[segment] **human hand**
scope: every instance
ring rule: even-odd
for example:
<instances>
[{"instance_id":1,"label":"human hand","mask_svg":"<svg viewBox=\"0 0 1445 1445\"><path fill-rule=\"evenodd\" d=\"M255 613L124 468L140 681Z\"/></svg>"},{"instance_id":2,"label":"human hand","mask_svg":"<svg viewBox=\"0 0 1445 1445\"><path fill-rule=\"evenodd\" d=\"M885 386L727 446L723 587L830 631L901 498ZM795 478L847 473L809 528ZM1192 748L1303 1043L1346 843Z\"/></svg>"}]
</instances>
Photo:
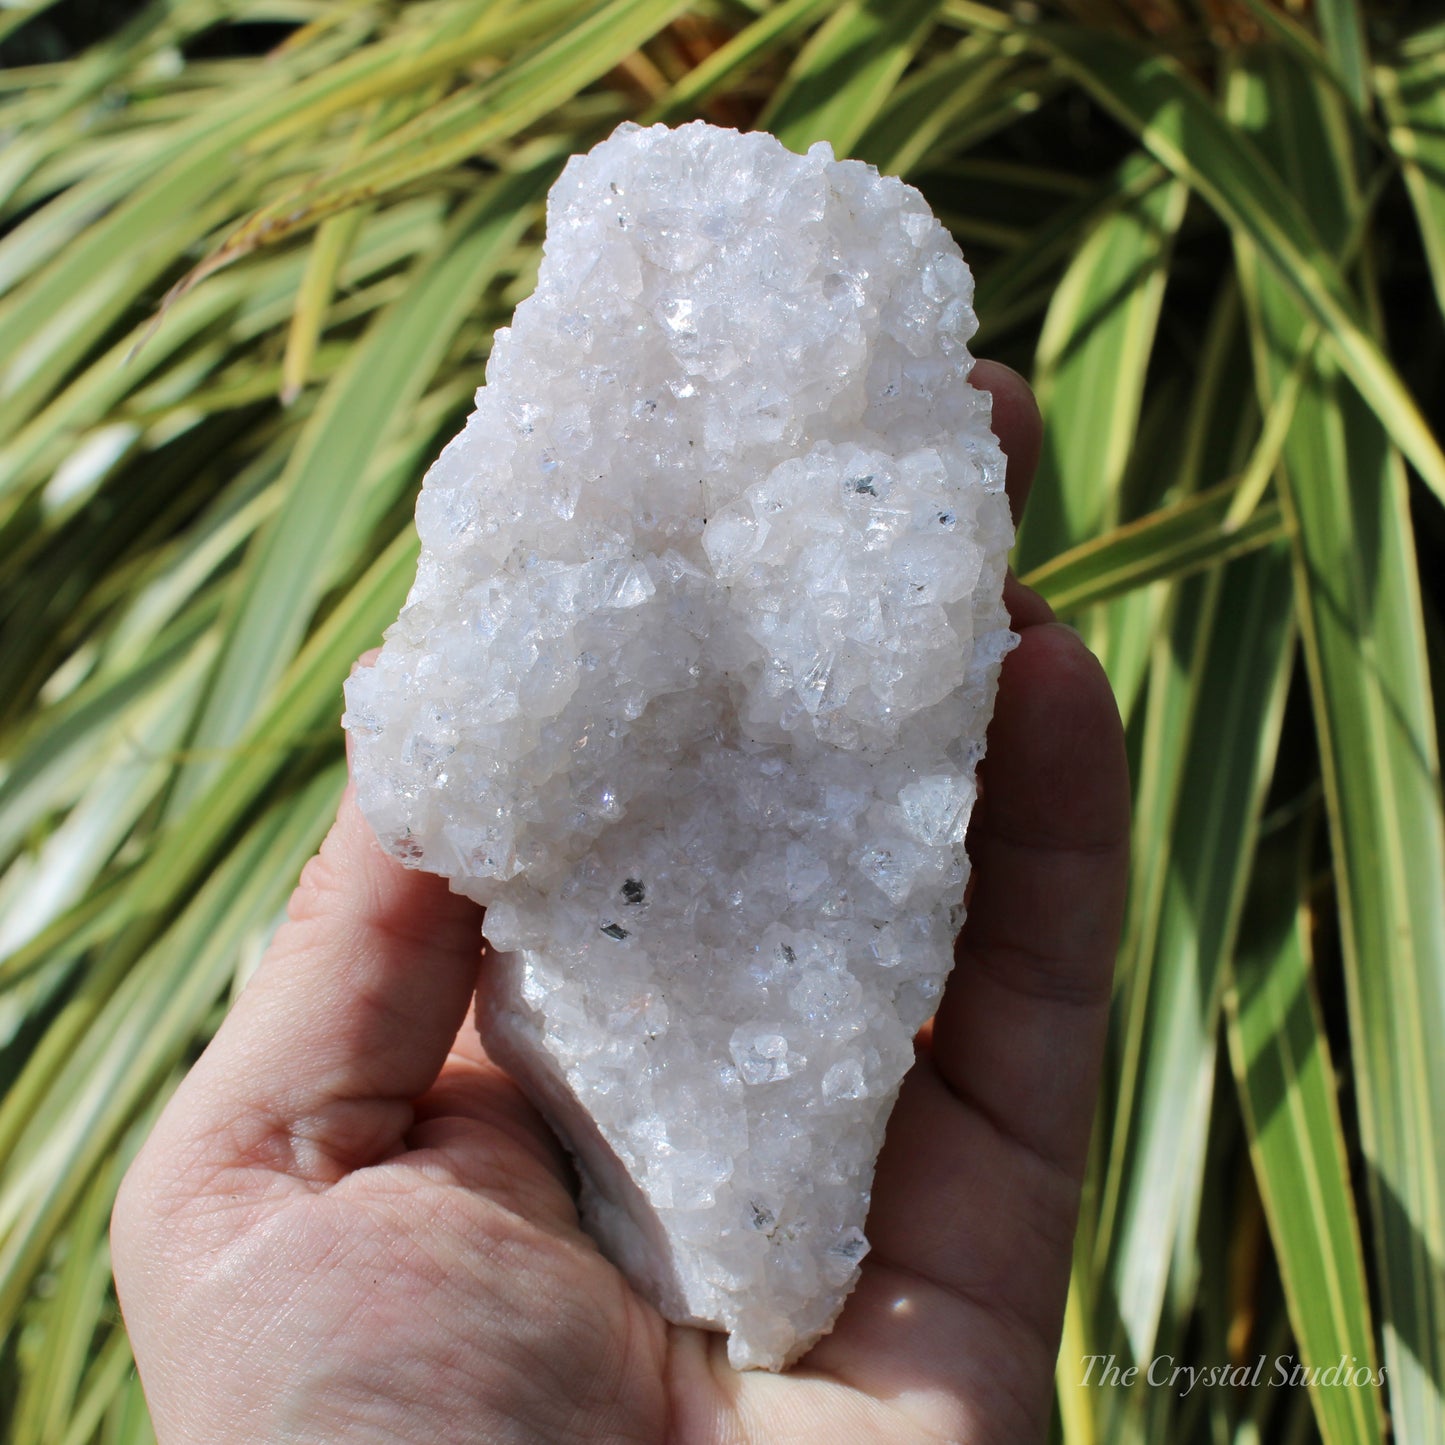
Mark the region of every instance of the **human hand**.
<instances>
[{"instance_id":1,"label":"human hand","mask_svg":"<svg viewBox=\"0 0 1445 1445\"><path fill-rule=\"evenodd\" d=\"M1124 894L1129 806L1121 730L1106 678L1074 632L1055 624L1041 599L1011 580L1006 597L1022 641L1005 663L969 846L977 880L955 970L889 1123L867 1227L873 1248L835 1330L785 1375L732 1372L722 1336L667 1324L579 1230L566 1160L540 1117L482 1050L468 1011L474 989L488 986L478 910L435 877L408 871L383 853L348 791L323 849L304 871L284 927L209 1047L170 1102L123 1183L111 1228L116 1284L162 1445L242 1441L499 1442L955 1442L1015 1444L1044 1438ZM973 380L992 392L1017 512L1039 455L1039 418L1024 382L1008 369L980 362Z\"/></svg>"}]
</instances>

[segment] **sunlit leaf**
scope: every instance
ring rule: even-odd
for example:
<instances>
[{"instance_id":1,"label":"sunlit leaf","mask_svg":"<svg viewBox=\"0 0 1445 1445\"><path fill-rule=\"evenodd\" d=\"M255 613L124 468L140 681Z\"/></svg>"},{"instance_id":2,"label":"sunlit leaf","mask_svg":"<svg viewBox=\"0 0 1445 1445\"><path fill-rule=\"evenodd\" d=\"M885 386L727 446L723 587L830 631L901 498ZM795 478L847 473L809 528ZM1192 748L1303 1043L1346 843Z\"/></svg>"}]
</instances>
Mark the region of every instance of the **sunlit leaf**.
<instances>
[{"instance_id":1,"label":"sunlit leaf","mask_svg":"<svg viewBox=\"0 0 1445 1445\"><path fill-rule=\"evenodd\" d=\"M885 7L873 0L847 0L807 44L760 119L760 124L774 132L786 145L801 152L817 141L828 140L839 154L849 152L888 97L932 25L939 0L899 0Z\"/></svg>"},{"instance_id":2,"label":"sunlit leaf","mask_svg":"<svg viewBox=\"0 0 1445 1445\"><path fill-rule=\"evenodd\" d=\"M1332 1060L1310 954L1308 903L1302 895L1300 829L1282 826L1260 849L1226 995L1229 1049L1250 1138L1251 1151L1303 1364L1323 1371L1343 1358L1353 1360L1348 1381L1309 1390L1324 1445L1376 1442L1385 1438L1363 1252ZM1355 1383L1356 1369L1370 1371L1366 1384Z\"/></svg>"},{"instance_id":3,"label":"sunlit leaf","mask_svg":"<svg viewBox=\"0 0 1445 1445\"><path fill-rule=\"evenodd\" d=\"M1351 1021L1352 1056L1382 1298L1382 1317L1395 1437L1402 1442L1431 1441L1445 1432L1445 1211L1445 1155L1418 1142L1445 1137L1445 1054L1431 1042L1445 1031L1445 899L1437 882L1445 873L1445 831L1434 715L1405 479L1392 436L1362 404L1333 360L1322 356L1300 397L1283 455L1281 498L1297 542L1294 559L1298 605L1323 766ZM1352 165L1336 139L1329 95L1278 60L1236 70L1230 89L1231 110L1311 199L1315 223L1338 250L1346 246L1354 217ZM1259 382L1266 397L1278 392L1310 316L1296 292L1264 265L1252 242L1239 237L1239 265L1253 313ZM1290 125L1282 126L1268 96L1291 95Z\"/></svg>"},{"instance_id":4,"label":"sunlit leaf","mask_svg":"<svg viewBox=\"0 0 1445 1445\"><path fill-rule=\"evenodd\" d=\"M1273 277L1321 328L1325 339L1349 378L1397 444L1441 500L1445 500L1445 455L1412 397L1366 323L1341 274L1292 188L1285 186L1249 140L1220 117L1203 92L1168 59L1098 30L1039 30L1038 42L1101 103L1129 126L1166 169L1189 184L1241 237L1253 244Z\"/></svg>"},{"instance_id":5,"label":"sunlit leaf","mask_svg":"<svg viewBox=\"0 0 1445 1445\"><path fill-rule=\"evenodd\" d=\"M1427 59L1395 68L1382 66L1377 72L1377 84L1390 124L1390 140L1400 160L1430 267L1438 303L1445 315L1445 73L1437 61Z\"/></svg>"}]
</instances>

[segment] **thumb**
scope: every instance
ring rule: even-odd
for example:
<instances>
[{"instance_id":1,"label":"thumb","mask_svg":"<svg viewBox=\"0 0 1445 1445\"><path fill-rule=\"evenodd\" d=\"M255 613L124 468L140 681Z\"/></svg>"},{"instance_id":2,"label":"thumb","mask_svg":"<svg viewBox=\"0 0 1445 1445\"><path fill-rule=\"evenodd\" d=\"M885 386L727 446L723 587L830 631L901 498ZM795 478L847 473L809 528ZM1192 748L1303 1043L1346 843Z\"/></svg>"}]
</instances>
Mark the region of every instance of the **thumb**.
<instances>
[{"instance_id":1,"label":"thumb","mask_svg":"<svg viewBox=\"0 0 1445 1445\"><path fill-rule=\"evenodd\" d=\"M184 1146L183 1157L208 1170L255 1167L325 1184L396 1151L413 1119L412 1102L435 1081L466 1014L480 963L482 910L450 892L443 878L407 870L380 847L348 786L333 826L316 857L309 862L290 901L287 921L205 1053L180 1087L157 1127L151 1147Z\"/></svg>"}]
</instances>

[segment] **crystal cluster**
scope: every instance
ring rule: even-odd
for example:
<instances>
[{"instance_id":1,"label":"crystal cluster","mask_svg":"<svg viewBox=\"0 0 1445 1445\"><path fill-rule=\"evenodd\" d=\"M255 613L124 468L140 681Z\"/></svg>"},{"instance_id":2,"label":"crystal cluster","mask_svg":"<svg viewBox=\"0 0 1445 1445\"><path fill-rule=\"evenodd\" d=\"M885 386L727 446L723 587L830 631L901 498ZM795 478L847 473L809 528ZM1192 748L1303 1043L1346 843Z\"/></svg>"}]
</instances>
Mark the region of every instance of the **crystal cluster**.
<instances>
[{"instance_id":1,"label":"crystal cluster","mask_svg":"<svg viewBox=\"0 0 1445 1445\"><path fill-rule=\"evenodd\" d=\"M829 1329L859 1271L874 1162L917 1028L932 1012L949 968L968 866L963 846L1000 663L1014 640L999 598L1012 532L987 396L969 387L972 278L956 246L914 189L818 146L799 157L770 136L693 126L624 128L566 168L552 192L538 289L497 336L473 415L428 473L416 513L422 548L416 583L376 662L347 685L360 802L386 848L487 906L485 933L497 957L480 1010L486 1044L535 1099L578 1159L585 1227L671 1320L726 1329L735 1366L781 1368Z\"/></svg>"}]
</instances>

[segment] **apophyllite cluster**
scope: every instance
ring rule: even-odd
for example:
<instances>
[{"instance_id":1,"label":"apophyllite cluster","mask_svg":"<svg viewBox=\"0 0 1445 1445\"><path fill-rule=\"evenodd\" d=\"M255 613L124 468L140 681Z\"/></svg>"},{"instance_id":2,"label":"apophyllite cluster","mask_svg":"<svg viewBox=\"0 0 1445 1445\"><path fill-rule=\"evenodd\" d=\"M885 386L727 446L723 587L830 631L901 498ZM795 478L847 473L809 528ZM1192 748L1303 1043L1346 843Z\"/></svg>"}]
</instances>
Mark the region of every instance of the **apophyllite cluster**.
<instances>
[{"instance_id":1,"label":"apophyllite cluster","mask_svg":"<svg viewBox=\"0 0 1445 1445\"><path fill-rule=\"evenodd\" d=\"M916 190L819 145L800 157L769 136L693 126L624 128L567 167L552 192L538 288L497 336L474 414L428 472L416 511L422 549L415 585L376 662L347 685L347 714L361 804L386 848L487 906L484 931L496 959L480 1009L486 1045L535 1100L579 1162L582 1220L601 1247L671 1320L726 1329L735 1366L781 1368L830 1328L861 1267L874 1159L919 1025L931 1014L950 966L968 867L963 844L1001 660L1014 641L1000 597L1012 531L987 396L969 387L973 281L957 247Z\"/></svg>"}]
</instances>

